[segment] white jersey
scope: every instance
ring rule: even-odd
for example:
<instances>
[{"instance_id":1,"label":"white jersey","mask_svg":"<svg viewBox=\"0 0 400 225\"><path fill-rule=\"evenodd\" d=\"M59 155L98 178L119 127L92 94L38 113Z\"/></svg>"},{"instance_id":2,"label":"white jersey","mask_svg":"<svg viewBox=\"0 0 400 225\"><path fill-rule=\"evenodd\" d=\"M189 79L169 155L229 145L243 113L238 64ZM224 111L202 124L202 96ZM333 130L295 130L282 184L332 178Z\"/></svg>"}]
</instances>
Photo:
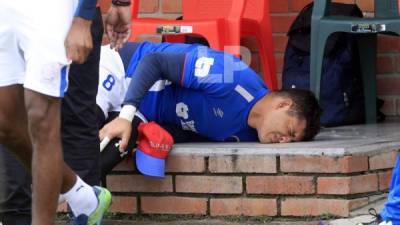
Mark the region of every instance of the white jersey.
<instances>
[{"instance_id":1,"label":"white jersey","mask_svg":"<svg viewBox=\"0 0 400 225\"><path fill-rule=\"evenodd\" d=\"M99 81L98 92L96 100L97 104L102 110L106 118L108 118L108 112L115 111L120 111L125 95L131 79L125 77L125 73L124 66L119 53L112 49L107 45L101 48L100 64L99 73Z\"/></svg>"}]
</instances>

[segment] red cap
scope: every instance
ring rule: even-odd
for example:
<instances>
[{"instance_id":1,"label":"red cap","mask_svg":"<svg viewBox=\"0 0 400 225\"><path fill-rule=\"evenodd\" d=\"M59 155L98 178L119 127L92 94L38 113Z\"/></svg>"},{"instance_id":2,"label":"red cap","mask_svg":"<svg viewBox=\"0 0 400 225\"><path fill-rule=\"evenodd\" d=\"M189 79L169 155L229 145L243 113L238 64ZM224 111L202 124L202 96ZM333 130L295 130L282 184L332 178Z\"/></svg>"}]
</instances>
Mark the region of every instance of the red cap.
<instances>
[{"instance_id":1,"label":"red cap","mask_svg":"<svg viewBox=\"0 0 400 225\"><path fill-rule=\"evenodd\" d=\"M136 163L138 168L140 172L147 175L159 177L164 177L165 159L168 155L171 150L174 143L172 136L155 122L150 122L148 123L141 123L138 128L137 150L136 153Z\"/></svg>"}]
</instances>

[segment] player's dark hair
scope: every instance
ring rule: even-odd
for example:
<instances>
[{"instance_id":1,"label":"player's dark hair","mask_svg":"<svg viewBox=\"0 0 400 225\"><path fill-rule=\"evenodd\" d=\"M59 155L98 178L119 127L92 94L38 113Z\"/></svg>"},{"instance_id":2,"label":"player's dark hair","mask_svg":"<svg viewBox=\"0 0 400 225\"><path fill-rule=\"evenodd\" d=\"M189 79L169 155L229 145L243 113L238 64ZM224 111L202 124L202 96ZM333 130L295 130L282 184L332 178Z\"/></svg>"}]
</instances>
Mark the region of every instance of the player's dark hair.
<instances>
[{"instance_id":1,"label":"player's dark hair","mask_svg":"<svg viewBox=\"0 0 400 225\"><path fill-rule=\"evenodd\" d=\"M289 114L296 116L299 118L304 118L306 121L306 128L305 128L303 141L308 141L313 139L317 135L321 128L320 119L321 113L322 115L322 110L315 96L312 92L307 90L293 89L288 89L284 90L273 92L274 96L275 95L288 98L292 100L294 104L292 105L291 110L288 111Z\"/></svg>"}]
</instances>

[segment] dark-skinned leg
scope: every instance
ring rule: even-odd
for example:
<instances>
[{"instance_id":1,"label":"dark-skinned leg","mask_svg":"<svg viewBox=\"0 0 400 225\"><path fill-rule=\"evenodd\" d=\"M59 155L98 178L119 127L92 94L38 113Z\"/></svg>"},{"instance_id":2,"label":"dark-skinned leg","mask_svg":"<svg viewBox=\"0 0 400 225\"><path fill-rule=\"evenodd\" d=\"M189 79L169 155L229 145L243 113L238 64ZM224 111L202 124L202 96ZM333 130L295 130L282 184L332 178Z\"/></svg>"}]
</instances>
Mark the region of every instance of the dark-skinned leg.
<instances>
[{"instance_id":1,"label":"dark-skinned leg","mask_svg":"<svg viewBox=\"0 0 400 225\"><path fill-rule=\"evenodd\" d=\"M33 191L34 195L33 200L33 224L53 224L59 191L64 192L70 189L76 180L76 177L70 169L63 163L62 159L59 129L59 101L58 99L45 96L32 91L27 91L26 99L28 111L24 108L24 90L21 85L12 85L14 86L0 87L0 117L0 142L16 155L17 157L28 170L33 169ZM32 136L35 149L35 153L33 159L33 164L31 164L32 156L32 148L28 132L27 111L31 120L29 123L30 128L33 132Z\"/></svg>"},{"instance_id":2,"label":"dark-skinned leg","mask_svg":"<svg viewBox=\"0 0 400 225\"><path fill-rule=\"evenodd\" d=\"M31 148L30 139L27 131L27 120L25 107L24 102L24 88L20 85L11 85L13 86L0 87L0 141L8 150L12 152L23 165L29 172L31 169Z\"/></svg>"},{"instance_id":3,"label":"dark-skinned leg","mask_svg":"<svg viewBox=\"0 0 400 225\"><path fill-rule=\"evenodd\" d=\"M33 91L25 90L25 104L27 113L29 133L31 138L33 150L32 163L33 193L32 224L47 224L53 224L55 214L60 191L63 193L74 185L76 177L72 172L63 162L60 132L60 99L43 95Z\"/></svg>"},{"instance_id":4,"label":"dark-skinned leg","mask_svg":"<svg viewBox=\"0 0 400 225\"><path fill-rule=\"evenodd\" d=\"M30 141L27 133L26 116L23 95L23 89L21 85L14 85L12 86L0 87L0 141L7 149L3 148L2 151L13 149L18 150L19 156L16 160L20 161L27 171L30 171L30 166L31 164ZM30 187L30 180L27 176L21 177L25 170L18 165L19 164L12 155L2 152L2 160L7 160L2 162L3 170L2 184L6 195L2 199L2 205L4 212L1 219L4 224L14 224L18 221L20 225L22 216L16 212L18 211L25 210L27 222L22 224L30 224L30 206L31 208L30 190L26 189ZM24 178L28 179L26 184L23 184ZM17 152L13 151L13 154L17 156ZM29 193L29 197L25 195ZM15 177L17 172L18 177ZM19 187L14 186L19 184ZM9 170L15 170L12 172Z\"/></svg>"}]
</instances>

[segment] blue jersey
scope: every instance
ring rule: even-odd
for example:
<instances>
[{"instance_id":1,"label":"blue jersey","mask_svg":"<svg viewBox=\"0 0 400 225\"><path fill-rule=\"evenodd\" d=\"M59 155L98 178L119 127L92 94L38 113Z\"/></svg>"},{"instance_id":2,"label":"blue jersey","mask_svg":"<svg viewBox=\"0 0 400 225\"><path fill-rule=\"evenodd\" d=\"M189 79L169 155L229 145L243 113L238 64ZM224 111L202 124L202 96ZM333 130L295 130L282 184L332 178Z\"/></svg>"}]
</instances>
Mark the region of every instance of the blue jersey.
<instances>
[{"instance_id":1,"label":"blue jersey","mask_svg":"<svg viewBox=\"0 0 400 225\"><path fill-rule=\"evenodd\" d=\"M145 43L137 49L130 62L127 71L127 75L132 75L139 60L149 52L182 52L186 53L184 68L179 84L174 84L168 81L158 81L149 91L140 104L139 110L148 120L157 122L161 124L174 124L185 130L190 130L215 141L259 141L256 130L248 126L247 121L250 110L259 99L266 95L269 91L258 75L244 63L234 56L196 45L176 44L163 43L159 44Z\"/></svg>"}]
</instances>

